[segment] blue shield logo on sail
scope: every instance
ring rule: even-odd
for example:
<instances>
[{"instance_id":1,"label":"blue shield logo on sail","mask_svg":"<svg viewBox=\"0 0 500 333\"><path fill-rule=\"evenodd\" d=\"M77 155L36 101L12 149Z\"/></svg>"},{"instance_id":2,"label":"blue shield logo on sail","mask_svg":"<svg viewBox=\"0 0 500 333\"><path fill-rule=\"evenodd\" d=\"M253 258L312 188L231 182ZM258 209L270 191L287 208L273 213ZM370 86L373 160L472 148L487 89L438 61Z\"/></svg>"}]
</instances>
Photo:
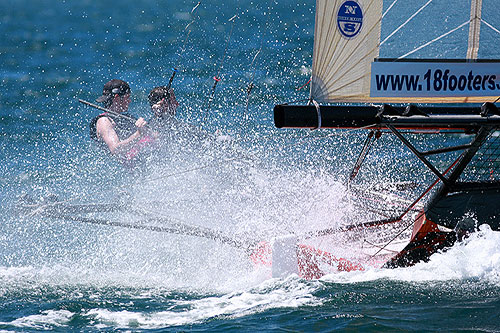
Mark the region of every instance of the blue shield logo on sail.
<instances>
[{"instance_id":1,"label":"blue shield logo on sail","mask_svg":"<svg viewBox=\"0 0 500 333\"><path fill-rule=\"evenodd\" d=\"M363 22L363 14L362 9L358 2L352 0L348 0L343 3L339 8L337 19L337 26L341 34L346 38L350 39L355 37L361 30Z\"/></svg>"}]
</instances>

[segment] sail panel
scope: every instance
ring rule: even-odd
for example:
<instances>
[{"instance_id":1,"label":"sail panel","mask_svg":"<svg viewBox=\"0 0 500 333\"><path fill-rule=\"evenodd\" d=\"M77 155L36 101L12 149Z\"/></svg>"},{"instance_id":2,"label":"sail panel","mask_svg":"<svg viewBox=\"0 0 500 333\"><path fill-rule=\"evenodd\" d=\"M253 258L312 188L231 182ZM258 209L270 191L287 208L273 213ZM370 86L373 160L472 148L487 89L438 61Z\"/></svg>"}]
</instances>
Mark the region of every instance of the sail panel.
<instances>
[{"instance_id":1,"label":"sail panel","mask_svg":"<svg viewBox=\"0 0 500 333\"><path fill-rule=\"evenodd\" d=\"M346 101L368 101L370 89L370 65L373 60L378 57L380 38L380 25L382 13L382 0L317 0L314 49L311 88L311 98L319 102Z\"/></svg>"}]
</instances>

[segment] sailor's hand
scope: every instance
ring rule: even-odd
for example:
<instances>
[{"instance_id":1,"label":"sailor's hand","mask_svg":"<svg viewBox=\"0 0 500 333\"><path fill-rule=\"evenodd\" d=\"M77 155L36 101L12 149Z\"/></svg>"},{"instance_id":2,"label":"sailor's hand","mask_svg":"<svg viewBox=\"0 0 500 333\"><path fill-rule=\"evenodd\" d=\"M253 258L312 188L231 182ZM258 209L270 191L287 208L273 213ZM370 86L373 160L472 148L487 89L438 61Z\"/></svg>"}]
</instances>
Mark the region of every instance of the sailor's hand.
<instances>
[{"instance_id":1,"label":"sailor's hand","mask_svg":"<svg viewBox=\"0 0 500 333\"><path fill-rule=\"evenodd\" d=\"M157 117L161 117L165 111L166 103L164 97L163 99L159 101L151 107L154 115Z\"/></svg>"},{"instance_id":2,"label":"sailor's hand","mask_svg":"<svg viewBox=\"0 0 500 333\"><path fill-rule=\"evenodd\" d=\"M139 132L144 133L146 129L147 122L143 119L145 118L140 117L135 123L135 126L138 128Z\"/></svg>"},{"instance_id":3,"label":"sailor's hand","mask_svg":"<svg viewBox=\"0 0 500 333\"><path fill-rule=\"evenodd\" d=\"M161 101L151 106L151 107L155 114L156 113L161 113Z\"/></svg>"}]
</instances>

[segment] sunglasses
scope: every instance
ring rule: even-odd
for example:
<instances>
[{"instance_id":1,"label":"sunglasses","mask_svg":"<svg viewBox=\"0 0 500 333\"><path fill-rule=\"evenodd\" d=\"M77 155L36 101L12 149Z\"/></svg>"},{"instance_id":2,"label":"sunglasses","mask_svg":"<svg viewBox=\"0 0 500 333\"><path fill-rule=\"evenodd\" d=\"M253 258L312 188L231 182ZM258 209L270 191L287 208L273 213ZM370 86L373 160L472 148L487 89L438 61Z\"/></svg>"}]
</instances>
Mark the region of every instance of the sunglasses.
<instances>
[{"instance_id":1,"label":"sunglasses","mask_svg":"<svg viewBox=\"0 0 500 333\"><path fill-rule=\"evenodd\" d=\"M120 88L113 88L111 91L112 94L117 94L121 96L123 96L130 93L130 89L126 89L124 90Z\"/></svg>"}]
</instances>

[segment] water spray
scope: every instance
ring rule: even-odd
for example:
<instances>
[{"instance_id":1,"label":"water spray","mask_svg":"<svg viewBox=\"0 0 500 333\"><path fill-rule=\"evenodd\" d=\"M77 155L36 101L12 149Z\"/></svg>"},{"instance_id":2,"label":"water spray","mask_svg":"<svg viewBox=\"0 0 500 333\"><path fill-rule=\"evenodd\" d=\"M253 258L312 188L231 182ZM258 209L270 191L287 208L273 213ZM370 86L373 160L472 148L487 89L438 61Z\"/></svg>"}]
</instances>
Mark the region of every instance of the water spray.
<instances>
[{"instance_id":1,"label":"water spray","mask_svg":"<svg viewBox=\"0 0 500 333\"><path fill-rule=\"evenodd\" d=\"M208 112L210 109L212 101L215 95L215 93L216 87L219 81L221 81L221 73L224 63L228 48L231 38L234 26L235 21L238 16L238 14L236 14L227 21L231 23L231 27L230 32L226 41L226 44L224 52L219 65L218 67L217 74L213 77L214 81L214 83L212 87L211 93L208 100L208 104L204 115L203 122L205 122L206 116Z\"/></svg>"},{"instance_id":2,"label":"water spray","mask_svg":"<svg viewBox=\"0 0 500 333\"><path fill-rule=\"evenodd\" d=\"M200 6L201 2L200 0L192 9L190 13L193 16L193 18L193 20L185 27L184 32L188 31L187 32L181 50L178 57L178 63L181 63L181 60L184 53L186 49L187 42L189 38L189 36L192 30L189 28L195 23L196 19L196 16L194 16L193 15L196 10L199 6ZM170 88L172 84L174 78L178 70L176 67L173 67L172 70L173 71L168 83L167 88Z\"/></svg>"},{"instance_id":3,"label":"water spray","mask_svg":"<svg viewBox=\"0 0 500 333\"><path fill-rule=\"evenodd\" d=\"M260 47L254 56L252 61L250 65L251 77L250 82L247 87L246 94L247 92L245 108L243 118L243 127L244 127L248 126L247 121L248 123L248 109L249 105L250 95L254 87L255 87L254 82L255 75L256 71L256 67L254 67L255 62L257 58L261 52L263 48L264 40L264 36L268 29L270 13L268 11L264 31L262 36L261 41ZM270 12L271 5L270 7L270 2L268 8Z\"/></svg>"}]
</instances>

